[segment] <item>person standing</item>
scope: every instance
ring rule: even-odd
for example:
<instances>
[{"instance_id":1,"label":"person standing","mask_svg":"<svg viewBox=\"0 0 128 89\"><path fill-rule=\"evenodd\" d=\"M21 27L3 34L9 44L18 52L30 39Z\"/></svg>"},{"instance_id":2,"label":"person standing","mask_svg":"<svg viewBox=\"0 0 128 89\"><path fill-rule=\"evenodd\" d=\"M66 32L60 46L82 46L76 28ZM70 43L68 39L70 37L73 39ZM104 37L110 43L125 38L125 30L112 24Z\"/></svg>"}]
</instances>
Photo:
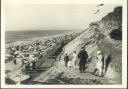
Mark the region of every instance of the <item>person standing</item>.
<instances>
[{"instance_id":1,"label":"person standing","mask_svg":"<svg viewBox=\"0 0 128 89\"><path fill-rule=\"evenodd\" d=\"M14 58L13 62L16 66L17 63L17 60L15 59Z\"/></svg>"},{"instance_id":2,"label":"person standing","mask_svg":"<svg viewBox=\"0 0 128 89\"><path fill-rule=\"evenodd\" d=\"M36 65L36 58L32 63L32 69L35 69Z\"/></svg>"},{"instance_id":3,"label":"person standing","mask_svg":"<svg viewBox=\"0 0 128 89\"><path fill-rule=\"evenodd\" d=\"M84 72L82 73L84 73L85 67L86 61L87 63L88 56L87 51L83 50L85 49L83 46L78 54L79 62L80 73Z\"/></svg>"},{"instance_id":4,"label":"person standing","mask_svg":"<svg viewBox=\"0 0 128 89\"><path fill-rule=\"evenodd\" d=\"M76 64L77 56L76 51L75 50L73 54L72 58L73 56L72 60L72 64L74 69L76 68Z\"/></svg>"},{"instance_id":5,"label":"person standing","mask_svg":"<svg viewBox=\"0 0 128 89\"><path fill-rule=\"evenodd\" d=\"M99 72L99 76L103 76L104 63L104 59L103 54L99 49L97 52L96 62L96 66L94 72L93 73L94 75L97 70Z\"/></svg>"},{"instance_id":6,"label":"person standing","mask_svg":"<svg viewBox=\"0 0 128 89\"><path fill-rule=\"evenodd\" d=\"M64 58L66 68L68 65L69 58L67 54L67 52Z\"/></svg>"}]
</instances>

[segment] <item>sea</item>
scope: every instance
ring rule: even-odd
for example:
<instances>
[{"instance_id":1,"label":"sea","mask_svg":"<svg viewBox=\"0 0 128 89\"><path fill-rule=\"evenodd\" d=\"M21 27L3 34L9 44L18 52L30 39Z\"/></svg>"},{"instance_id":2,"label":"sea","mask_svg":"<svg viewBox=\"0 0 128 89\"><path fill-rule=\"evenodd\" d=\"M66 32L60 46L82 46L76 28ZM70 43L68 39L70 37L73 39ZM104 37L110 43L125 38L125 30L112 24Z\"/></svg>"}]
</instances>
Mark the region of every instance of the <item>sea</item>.
<instances>
[{"instance_id":1,"label":"sea","mask_svg":"<svg viewBox=\"0 0 128 89\"><path fill-rule=\"evenodd\" d=\"M6 31L5 34L5 43L9 43L19 41L27 41L34 38L39 38L51 36L61 34L65 34L71 32L76 32L73 30L26 30L24 31Z\"/></svg>"}]
</instances>

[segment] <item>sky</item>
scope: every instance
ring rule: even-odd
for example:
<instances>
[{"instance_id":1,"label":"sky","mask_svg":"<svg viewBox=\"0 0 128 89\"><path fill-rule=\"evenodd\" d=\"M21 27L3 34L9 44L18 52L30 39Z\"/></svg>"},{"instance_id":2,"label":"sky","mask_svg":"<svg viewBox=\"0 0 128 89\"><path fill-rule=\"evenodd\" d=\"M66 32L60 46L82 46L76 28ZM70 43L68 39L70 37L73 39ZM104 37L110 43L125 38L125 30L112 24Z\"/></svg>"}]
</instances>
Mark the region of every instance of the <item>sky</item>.
<instances>
[{"instance_id":1,"label":"sky","mask_svg":"<svg viewBox=\"0 0 128 89\"><path fill-rule=\"evenodd\" d=\"M112 12L115 7L120 6L119 4L104 4L103 6L97 8L97 5L99 4L51 4L33 3L27 2L27 4L25 0L20 0L20 2L14 2L17 0L9 0L11 1L7 1L5 7L5 28L7 31L11 31L16 30L16 31L25 30L83 30L87 28L91 22L98 21L104 16L108 14L110 12ZM99 8L99 13L95 14L94 14L98 9Z\"/></svg>"}]
</instances>

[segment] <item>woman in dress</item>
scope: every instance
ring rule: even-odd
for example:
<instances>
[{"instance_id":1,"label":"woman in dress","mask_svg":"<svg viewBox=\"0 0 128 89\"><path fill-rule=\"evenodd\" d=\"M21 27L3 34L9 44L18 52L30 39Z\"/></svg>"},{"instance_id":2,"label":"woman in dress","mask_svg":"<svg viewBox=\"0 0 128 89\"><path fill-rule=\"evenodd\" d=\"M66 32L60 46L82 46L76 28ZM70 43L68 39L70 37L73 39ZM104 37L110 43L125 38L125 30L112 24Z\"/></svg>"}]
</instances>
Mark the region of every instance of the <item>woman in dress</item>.
<instances>
[{"instance_id":1,"label":"woman in dress","mask_svg":"<svg viewBox=\"0 0 128 89\"><path fill-rule=\"evenodd\" d=\"M99 50L97 52L96 64L95 69L93 73L94 74L97 70L99 72L99 76L102 76L103 74L104 61L103 53Z\"/></svg>"}]
</instances>

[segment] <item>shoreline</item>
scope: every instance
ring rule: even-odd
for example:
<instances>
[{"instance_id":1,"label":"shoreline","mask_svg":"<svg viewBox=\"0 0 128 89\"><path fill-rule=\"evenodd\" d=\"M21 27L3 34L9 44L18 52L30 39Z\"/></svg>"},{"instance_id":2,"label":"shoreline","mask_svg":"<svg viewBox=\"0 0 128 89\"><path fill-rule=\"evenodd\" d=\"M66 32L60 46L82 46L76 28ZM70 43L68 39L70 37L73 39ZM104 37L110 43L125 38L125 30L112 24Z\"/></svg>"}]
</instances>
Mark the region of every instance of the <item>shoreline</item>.
<instances>
[{"instance_id":1,"label":"shoreline","mask_svg":"<svg viewBox=\"0 0 128 89\"><path fill-rule=\"evenodd\" d=\"M30 37L26 38L28 37L25 38L17 38L15 42L15 39L12 40L12 41L8 39L5 38L5 44L8 44L17 42L18 40L19 39L21 41L31 41L37 39L45 39L46 38L59 36L69 34L77 33L81 33L81 29L80 31L78 30L74 31L70 30L69 32L59 33L49 35L45 35L49 33L44 34L44 37L42 33L42 37L39 33L40 36L38 37ZM67 31L69 30L65 30L63 31ZM12 32L14 31L10 31L8 32ZM19 32L21 31L17 31L15 32ZM43 30L38 30L41 31ZM33 29L32 31L34 31ZM47 31L46 29L45 31ZM51 29L50 31L52 31ZM58 29L57 31L59 31ZM28 29L28 31L29 31L29 30ZM30 29L30 31L31 31L31 30ZM53 29L53 31L54 31L54 30ZM56 31L56 30L55 29L55 31ZM24 31L23 30L23 32L24 32ZM8 35L8 34L7 33L7 35ZM24 35L24 34L23 33L23 35ZM8 38L8 37L7 36L7 38Z\"/></svg>"},{"instance_id":2,"label":"shoreline","mask_svg":"<svg viewBox=\"0 0 128 89\"><path fill-rule=\"evenodd\" d=\"M25 39L24 41L24 39L19 41L10 42L6 42L5 40L5 45L14 44L14 45L18 43L18 42L21 43L25 42L25 43L34 41L39 40L43 40L41 41L45 40L44 41L48 39L52 38L56 37L54 38L66 35L75 34L81 34L81 32L70 32L68 33L58 34L46 36L41 37L37 37L29 39Z\"/></svg>"}]
</instances>

